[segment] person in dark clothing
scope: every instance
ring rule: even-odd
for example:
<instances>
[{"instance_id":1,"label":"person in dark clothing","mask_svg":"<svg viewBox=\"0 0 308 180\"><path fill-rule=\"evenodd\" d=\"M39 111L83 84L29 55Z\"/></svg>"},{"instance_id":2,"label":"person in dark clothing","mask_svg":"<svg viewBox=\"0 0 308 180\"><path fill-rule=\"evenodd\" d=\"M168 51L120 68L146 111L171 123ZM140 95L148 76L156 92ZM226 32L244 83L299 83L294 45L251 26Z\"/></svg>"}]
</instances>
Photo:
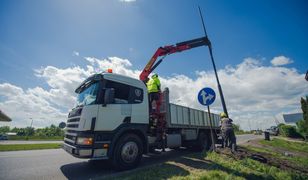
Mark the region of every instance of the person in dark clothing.
<instances>
[{"instance_id":1,"label":"person in dark clothing","mask_svg":"<svg viewBox=\"0 0 308 180\"><path fill-rule=\"evenodd\" d=\"M236 139L232 124L232 119L227 117L227 116L224 112L220 114L221 120L221 129L223 137L223 147L228 147L232 149L232 152L236 151Z\"/></svg>"}]
</instances>

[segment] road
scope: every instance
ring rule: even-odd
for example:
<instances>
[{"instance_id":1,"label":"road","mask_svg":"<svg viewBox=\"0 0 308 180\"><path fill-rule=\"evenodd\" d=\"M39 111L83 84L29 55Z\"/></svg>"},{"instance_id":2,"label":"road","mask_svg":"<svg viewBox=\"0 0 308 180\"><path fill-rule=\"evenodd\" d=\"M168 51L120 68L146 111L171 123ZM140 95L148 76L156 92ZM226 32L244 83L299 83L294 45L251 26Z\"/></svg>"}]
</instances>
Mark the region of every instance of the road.
<instances>
[{"instance_id":1,"label":"road","mask_svg":"<svg viewBox=\"0 0 308 180\"><path fill-rule=\"evenodd\" d=\"M113 169L112 171L110 164L106 162L94 163L87 160L79 159L75 158L68 154L62 149L56 149L52 150L43 150L21 151L4 152L0 152L0 169L1 179L7 179L5 180L16 179L85 179L89 179L102 178L116 173ZM158 163L183 155L191 153L190 151L182 149L184 150L170 151L162 154L145 156L142 160L140 167ZM241 135L237 137L239 145L240 144L249 140L260 138L263 136L247 135Z\"/></svg>"},{"instance_id":2,"label":"road","mask_svg":"<svg viewBox=\"0 0 308 180\"><path fill-rule=\"evenodd\" d=\"M246 134L242 135L237 135L237 144L239 144L239 145L244 143L250 140L257 139L261 139L265 136L261 135Z\"/></svg>"}]
</instances>

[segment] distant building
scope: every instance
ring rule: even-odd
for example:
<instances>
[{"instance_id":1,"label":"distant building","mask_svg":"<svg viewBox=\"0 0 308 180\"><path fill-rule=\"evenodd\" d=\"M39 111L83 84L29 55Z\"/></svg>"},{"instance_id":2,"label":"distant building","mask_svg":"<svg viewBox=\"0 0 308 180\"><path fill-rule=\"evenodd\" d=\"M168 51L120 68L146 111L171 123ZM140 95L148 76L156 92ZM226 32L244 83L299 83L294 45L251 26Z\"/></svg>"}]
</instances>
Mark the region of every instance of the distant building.
<instances>
[{"instance_id":1,"label":"distant building","mask_svg":"<svg viewBox=\"0 0 308 180\"><path fill-rule=\"evenodd\" d=\"M8 122L12 121L10 117L9 117L0 110L0 121L4 121Z\"/></svg>"},{"instance_id":2,"label":"distant building","mask_svg":"<svg viewBox=\"0 0 308 180\"><path fill-rule=\"evenodd\" d=\"M298 121L303 119L303 113L295 113L291 114L283 114L283 118L285 122L285 124L292 125L296 126L296 122L298 122Z\"/></svg>"},{"instance_id":3,"label":"distant building","mask_svg":"<svg viewBox=\"0 0 308 180\"><path fill-rule=\"evenodd\" d=\"M18 134L14 132L9 132L7 133L6 134L6 135L11 136L16 136Z\"/></svg>"}]
</instances>

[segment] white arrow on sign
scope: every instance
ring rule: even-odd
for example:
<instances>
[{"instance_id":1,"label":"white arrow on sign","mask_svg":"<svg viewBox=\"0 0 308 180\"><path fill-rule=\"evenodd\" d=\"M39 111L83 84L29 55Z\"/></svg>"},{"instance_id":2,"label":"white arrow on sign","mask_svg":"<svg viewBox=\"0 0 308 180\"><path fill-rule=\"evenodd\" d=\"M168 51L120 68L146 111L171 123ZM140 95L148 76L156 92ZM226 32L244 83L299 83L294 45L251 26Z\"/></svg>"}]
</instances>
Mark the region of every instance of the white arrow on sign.
<instances>
[{"instance_id":1,"label":"white arrow on sign","mask_svg":"<svg viewBox=\"0 0 308 180\"><path fill-rule=\"evenodd\" d=\"M214 96L211 94L208 95L205 91L202 91L201 94L203 101L204 104L206 104L207 100L211 100Z\"/></svg>"}]
</instances>

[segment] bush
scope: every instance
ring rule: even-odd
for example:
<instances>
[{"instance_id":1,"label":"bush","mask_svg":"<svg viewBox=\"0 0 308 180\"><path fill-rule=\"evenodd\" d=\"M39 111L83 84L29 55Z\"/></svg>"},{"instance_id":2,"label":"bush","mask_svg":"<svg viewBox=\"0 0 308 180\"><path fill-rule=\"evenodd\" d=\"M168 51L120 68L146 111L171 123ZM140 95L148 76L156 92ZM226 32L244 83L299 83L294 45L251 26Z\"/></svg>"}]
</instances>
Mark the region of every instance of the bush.
<instances>
[{"instance_id":1,"label":"bush","mask_svg":"<svg viewBox=\"0 0 308 180\"><path fill-rule=\"evenodd\" d=\"M286 137L297 138L302 138L301 134L296 131L296 127L289 125L280 125L279 128L280 128L279 130L282 135Z\"/></svg>"},{"instance_id":2,"label":"bush","mask_svg":"<svg viewBox=\"0 0 308 180\"><path fill-rule=\"evenodd\" d=\"M62 136L54 136L50 137L46 136L20 136L16 135L18 136L9 136L8 139L11 140L57 140L61 141L65 138Z\"/></svg>"},{"instance_id":3,"label":"bush","mask_svg":"<svg viewBox=\"0 0 308 180\"><path fill-rule=\"evenodd\" d=\"M306 125L304 120L301 120L296 123L296 124L298 128L298 132L304 137L307 142L308 138L308 130L307 125Z\"/></svg>"}]
</instances>

